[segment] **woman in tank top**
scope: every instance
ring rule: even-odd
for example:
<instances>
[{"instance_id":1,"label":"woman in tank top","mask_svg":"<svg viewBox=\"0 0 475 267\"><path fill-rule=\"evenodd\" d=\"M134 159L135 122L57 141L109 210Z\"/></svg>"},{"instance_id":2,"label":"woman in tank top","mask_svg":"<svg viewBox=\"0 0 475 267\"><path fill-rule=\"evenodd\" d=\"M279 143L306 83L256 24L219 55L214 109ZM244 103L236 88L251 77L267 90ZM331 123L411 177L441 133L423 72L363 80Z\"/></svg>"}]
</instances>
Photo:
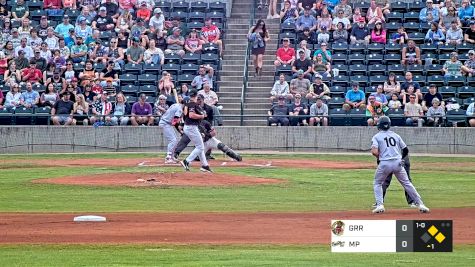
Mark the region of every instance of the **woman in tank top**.
<instances>
[{"instance_id":1,"label":"woman in tank top","mask_svg":"<svg viewBox=\"0 0 475 267\"><path fill-rule=\"evenodd\" d=\"M46 91L41 95L40 100L40 104L44 107L53 107L57 100L58 102L59 98L59 97L53 83L52 84L51 82L47 84Z\"/></svg>"}]
</instances>

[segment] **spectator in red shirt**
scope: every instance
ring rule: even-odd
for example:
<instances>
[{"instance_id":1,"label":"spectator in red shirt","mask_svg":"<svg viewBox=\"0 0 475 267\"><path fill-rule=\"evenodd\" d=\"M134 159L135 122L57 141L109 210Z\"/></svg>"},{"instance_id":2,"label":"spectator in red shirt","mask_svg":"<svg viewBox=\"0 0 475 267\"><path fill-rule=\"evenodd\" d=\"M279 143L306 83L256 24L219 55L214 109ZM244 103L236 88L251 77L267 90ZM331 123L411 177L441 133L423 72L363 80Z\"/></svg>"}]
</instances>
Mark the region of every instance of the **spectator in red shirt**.
<instances>
[{"instance_id":1,"label":"spectator in red shirt","mask_svg":"<svg viewBox=\"0 0 475 267\"><path fill-rule=\"evenodd\" d=\"M28 68L23 69L21 74L23 82L29 82L33 84L39 84L42 79L43 74L42 74L41 70L37 69L36 66L36 62L34 59L30 61L30 67Z\"/></svg>"},{"instance_id":2,"label":"spectator in red shirt","mask_svg":"<svg viewBox=\"0 0 475 267\"><path fill-rule=\"evenodd\" d=\"M61 15L63 11L62 8L62 0L44 0L44 8L46 11L48 15L48 16Z\"/></svg>"},{"instance_id":3,"label":"spectator in red shirt","mask_svg":"<svg viewBox=\"0 0 475 267\"><path fill-rule=\"evenodd\" d=\"M283 41L283 46L279 48L278 49L276 54L277 58L273 64L277 67L281 65L292 65L295 60L295 49L289 46L290 41L288 38L284 38Z\"/></svg>"},{"instance_id":4,"label":"spectator in red shirt","mask_svg":"<svg viewBox=\"0 0 475 267\"><path fill-rule=\"evenodd\" d=\"M137 11L137 18L141 18L145 21L148 22L150 19L151 15L151 11L152 10L148 9L147 4L145 1L142 1L140 5L140 7Z\"/></svg>"},{"instance_id":5,"label":"spectator in red shirt","mask_svg":"<svg viewBox=\"0 0 475 267\"><path fill-rule=\"evenodd\" d=\"M220 41L220 31L217 26L213 25L212 22L211 18L206 18L205 22L205 26L201 29L201 39L203 40L204 44L211 43L218 45L219 49L220 56L222 59L223 49L223 44L221 39Z\"/></svg>"}]
</instances>

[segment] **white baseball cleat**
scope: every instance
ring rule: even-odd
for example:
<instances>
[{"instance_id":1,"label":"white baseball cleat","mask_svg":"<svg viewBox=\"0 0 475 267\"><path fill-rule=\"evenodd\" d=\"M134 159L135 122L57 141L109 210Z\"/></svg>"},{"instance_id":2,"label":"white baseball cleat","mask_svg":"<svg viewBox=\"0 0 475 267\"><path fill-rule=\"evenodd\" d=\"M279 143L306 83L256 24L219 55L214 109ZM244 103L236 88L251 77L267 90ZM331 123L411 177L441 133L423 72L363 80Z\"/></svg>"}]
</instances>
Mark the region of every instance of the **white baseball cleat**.
<instances>
[{"instance_id":1,"label":"white baseball cleat","mask_svg":"<svg viewBox=\"0 0 475 267\"><path fill-rule=\"evenodd\" d=\"M414 209L419 208L419 205L415 203L411 203L410 205L409 203L409 207Z\"/></svg>"},{"instance_id":2,"label":"white baseball cleat","mask_svg":"<svg viewBox=\"0 0 475 267\"><path fill-rule=\"evenodd\" d=\"M430 209L423 204L419 204L418 207L420 212L423 213L429 213L430 211Z\"/></svg>"},{"instance_id":3,"label":"white baseball cleat","mask_svg":"<svg viewBox=\"0 0 475 267\"><path fill-rule=\"evenodd\" d=\"M384 213L385 211L384 205L378 205L374 210L373 208L372 213L378 214L380 213Z\"/></svg>"}]
</instances>

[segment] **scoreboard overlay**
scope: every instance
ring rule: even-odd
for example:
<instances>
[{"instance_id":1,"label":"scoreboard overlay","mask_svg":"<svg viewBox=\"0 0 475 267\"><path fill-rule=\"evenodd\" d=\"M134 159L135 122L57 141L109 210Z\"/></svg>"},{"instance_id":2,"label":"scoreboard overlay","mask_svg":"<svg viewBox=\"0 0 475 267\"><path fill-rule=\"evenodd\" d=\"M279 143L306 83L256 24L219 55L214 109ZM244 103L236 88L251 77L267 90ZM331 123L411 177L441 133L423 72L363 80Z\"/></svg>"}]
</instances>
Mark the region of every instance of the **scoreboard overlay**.
<instances>
[{"instance_id":1,"label":"scoreboard overlay","mask_svg":"<svg viewBox=\"0 0 475 267\"><path fill-rule=\"evenodd\" d=\"M453 248L453 220L331 220L331 251L334 252L452 252Z\"/></svg>"}]
</instances>

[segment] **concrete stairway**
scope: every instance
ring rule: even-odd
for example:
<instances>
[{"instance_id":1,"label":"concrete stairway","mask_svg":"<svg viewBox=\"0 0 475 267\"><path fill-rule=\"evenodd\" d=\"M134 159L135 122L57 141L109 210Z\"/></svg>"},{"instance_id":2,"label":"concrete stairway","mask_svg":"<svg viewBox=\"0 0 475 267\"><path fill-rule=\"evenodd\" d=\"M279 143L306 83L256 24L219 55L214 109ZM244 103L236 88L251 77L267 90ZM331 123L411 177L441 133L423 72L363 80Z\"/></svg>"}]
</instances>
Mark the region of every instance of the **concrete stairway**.
<instances>
[{"instance_id":1,"label":"concrete stairway","mask_svg":"<svg viewBox=\"0 0 475 267\"><path fill-rule=\"evenodd\" d=\"M247 35L249 28L249 20L251 15L253 0L241 0L239 1L233 1L231 16L227 21L227 30L226 34L224 58L221 64L223 69L220 71L219 92L219 104L224 107L221 111L222 115L241 115L241 96L243 81L243 76L247 43ZM240 117L224 117L224 126L240 126Z\"/></svg>"},{"instance_id":2,"label":"concrete stairway","mask_svg":"<svg viewBox=\"0 0 475 267\"><path fill-rule=\"evenodd\" d=\"M264 19L268 31L270 35L270 40L266 45L266 51L264 55L263 62L262 77L254 77L255 69L252 60L249 61L249 79L248 86L245 98L245 104L244 115L265 115L262 117L257 117L247 118L245 121L245 125L250 126L267 126L267 120L266 116L270 106L269 100L270 92L274 83L274 75L275 69L274 65L275 57L275 52L277 48L278 38L278 34L280 30L280 23L278 19L265 19L267 15L267 10L263 9L260 11L256 10L256 20L260 18Z\"/></svg>"},{"instance_id":3,"label":"concrete stairway","mask_svg":"<svg viewBox=\"0 0 475 267\"><path fill-rule=\"evenodd\" d=\"M225 115L240 115L241 109L241 94L243 82L243 76L247 43L247 34L249 30L249 21L254 3L254 0L241 0L239 1L233 1L231 16L227 21L227 31L226 35L224 59L222 62L221 78L219 82L219 92L220 104L224 109L220 111L224 116L224 126L235 126L240 125L240 117L225 117ZM264 57L264 65L261 77L253 77L255 71L251 57L249 60L249 74L248 87L245 97L244 115L265 115L270 106L268 101L268 97L274 81L274 69L273 62L275 59L275 53L280 25L278 20L265 20L269 31L271 40L267 45L266 53ZM260 117L258 118L244 118L244 125L266 125L266 117ZM256 21L260 18L265 18L266 11L257 12L256 8Z\"/></svg>"}]
</instances>

